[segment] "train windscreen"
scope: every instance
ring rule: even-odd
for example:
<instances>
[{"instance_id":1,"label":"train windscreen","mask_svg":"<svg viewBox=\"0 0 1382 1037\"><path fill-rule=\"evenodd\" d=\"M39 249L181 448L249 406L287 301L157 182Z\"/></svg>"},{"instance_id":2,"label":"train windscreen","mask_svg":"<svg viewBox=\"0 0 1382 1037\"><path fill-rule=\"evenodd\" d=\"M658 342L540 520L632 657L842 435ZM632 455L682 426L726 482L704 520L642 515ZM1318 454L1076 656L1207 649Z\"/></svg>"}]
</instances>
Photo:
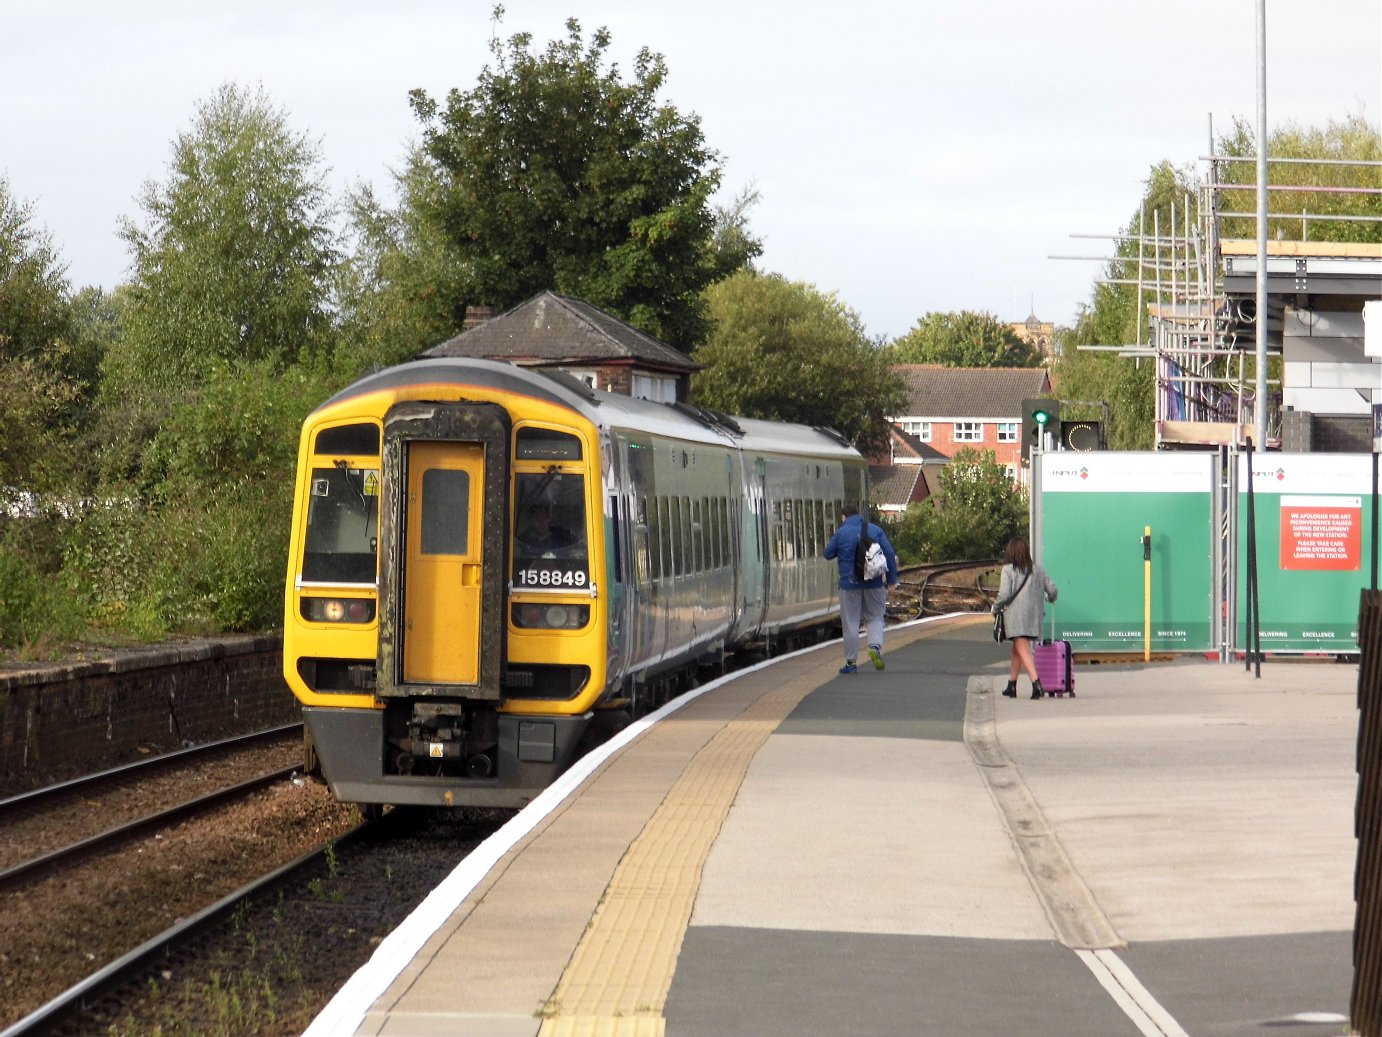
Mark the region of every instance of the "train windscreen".
<instances>
[{"instance_id":1,"label":"train windscreen","mask_svg":"<svg viewBox=\"0 0 1382 1037\"><path fill-rule=\"evenodd\" d=\"M551 470L540 473L522 473L515 475L513 582L515 589L570 590L589 586L584 476L577 474L565 474Z\"/></svg>"},{"instance_id":2,"label":"train windscreen","mask_svg":"<svg viewBox=\"0 0 1382 1037\"><path fill-rule=\"evenodd\" d=\"M353 468L338 461L332 468L313 468L302 571L302 581L341 584L374 584L376 580L378 535L379 470L375 468Z\"/></svg>"}]
</instances>

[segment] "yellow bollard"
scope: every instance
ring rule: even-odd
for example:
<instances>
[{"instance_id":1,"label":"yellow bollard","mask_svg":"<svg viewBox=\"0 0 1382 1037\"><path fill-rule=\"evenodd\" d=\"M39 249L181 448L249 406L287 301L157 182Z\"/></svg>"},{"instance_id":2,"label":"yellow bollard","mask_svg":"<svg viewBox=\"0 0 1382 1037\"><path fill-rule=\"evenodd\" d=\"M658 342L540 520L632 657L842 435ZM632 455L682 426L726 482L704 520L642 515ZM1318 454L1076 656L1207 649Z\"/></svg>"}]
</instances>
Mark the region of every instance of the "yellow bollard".
<instances>
[{"instance_id":1,"label":"yellow bollard","mask_svg":"<svg viewBox=\"0 0 1382 1037\"><path fill-rule=\"evenodd\" d=\"M1144 526L1143 546L1144 556L1144 662L1150 661L1151 649L1151 589L1152 585L1151 552L1151 526Z\"/></svg>"}]
</instances>

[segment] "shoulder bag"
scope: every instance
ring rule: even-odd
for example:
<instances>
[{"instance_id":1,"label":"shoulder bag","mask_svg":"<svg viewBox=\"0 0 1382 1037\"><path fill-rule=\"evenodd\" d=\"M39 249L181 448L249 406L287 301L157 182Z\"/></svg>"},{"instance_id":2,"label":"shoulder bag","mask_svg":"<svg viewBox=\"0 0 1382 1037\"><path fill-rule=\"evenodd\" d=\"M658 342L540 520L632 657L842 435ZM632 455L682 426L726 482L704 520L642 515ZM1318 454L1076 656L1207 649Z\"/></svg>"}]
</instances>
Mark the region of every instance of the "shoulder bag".
<instances>
[{"instance_id":1,"label":"shoulder bag","mask_svg":"<svg viewBox=\"0 0 1382 1037\"><path fill-rule=\"evenodd\" d=\"M1029 571L1023 578L1012 595L1004 605L996 610L993 623L993 637L996 642L1001 642L1007 639L1004 614L1006 609L1021 592L1031 574Z\"/></svg>"}]
</instances>

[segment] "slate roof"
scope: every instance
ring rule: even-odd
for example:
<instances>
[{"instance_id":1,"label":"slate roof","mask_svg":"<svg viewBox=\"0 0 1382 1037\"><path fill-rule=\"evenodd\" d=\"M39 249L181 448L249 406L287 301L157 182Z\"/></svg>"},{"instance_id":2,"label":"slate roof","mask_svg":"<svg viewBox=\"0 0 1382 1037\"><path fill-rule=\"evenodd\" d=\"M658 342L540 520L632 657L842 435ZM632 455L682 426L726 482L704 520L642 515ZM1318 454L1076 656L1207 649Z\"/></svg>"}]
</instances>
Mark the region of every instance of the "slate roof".
<instances>
[{"instance_id":1,"label":"slate roof","mask_svg":"<svg viewBox=\"0 0 1382 1037\"><path fill-rule=\"evenodd\" d=\"M683 353L583 300L545 291L487 321L421 353L422 357L471 357L509 361L530 366L629 363L661 371L692 372L700 368Z\"/></svg>"},{"instance_id":2,"label":"slate roof","mask_svg":"<svg viewBox=\"0 0 1382 1037\"><path fill-rule=\"evenodd\" d=\"M905 508L907 504L923 500L932 493L922 464L907 464L903 465L869 465L870 499L876 506Z\"/></svg>"},{"instance_id":3,"label":"slate roof","mask_svg":"<svg viewBox=\"0 0 1382 1037\"><path fill-rule=\"evenodd\" d=\"M949 457L923 441L916 435L894 425L890 430L892 441L892 458L915 458L923 462L948 463Z\"/></svg>"},{"instance_id":4,"label":"slate roof","mask_svg":"<svg viewBox=\"0 0 1382 1037\"><path fill-rule=\"evenodd\" d=\"M1049 393L1051 389L1049 374L1044 368L960 368L937 365L896 365L892 369L902 379L909 400L900 414L920 418L984 418L1007 419L1020 418L1023 412L1022 401Z\"/></svg>"}]
</instances>

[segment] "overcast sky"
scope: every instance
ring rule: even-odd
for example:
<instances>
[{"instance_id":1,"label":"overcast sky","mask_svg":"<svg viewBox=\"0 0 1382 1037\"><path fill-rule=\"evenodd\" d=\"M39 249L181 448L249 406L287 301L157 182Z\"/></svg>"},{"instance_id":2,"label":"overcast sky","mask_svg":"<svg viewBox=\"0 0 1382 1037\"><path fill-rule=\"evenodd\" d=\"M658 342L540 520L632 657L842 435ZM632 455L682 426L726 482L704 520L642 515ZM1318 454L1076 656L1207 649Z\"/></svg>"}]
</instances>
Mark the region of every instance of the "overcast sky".
<instances>
[{"instance_id":1,"label":"overcast sky","mask_svg":"<svg viewBox=\"0 0 1382 1037\"><path fill-rule=\"evenodd\" d=\"M664 54L670 72L661 100L700 117L706 142L724 158L723 202L752 183L762 196L750 223L766 247L759 266L839 295L875 335L900 336L927 312L971 309L1018 321L1030 314L1067 325L1089 298L1101 264L1049 257L1107 254L1108 244L1071 235L1113 234L1131 218L1152 165L1196 166L1236 117L1257 124L1256 0L860 0L702 0L684 5L647 0L506 0L501 36L530 31L539 51L575 16L587 35L604 25L614 36L610 53L627 75L640 46ZM144 181L166 181L173 138L191 127L197 106L225 82L263 89L295 130L318 142L336 194L364 181L391 198L391 177L418 131L406 95L418 86L437 97L474 86L494 29L486 0L0 0L0 173L66 262L71 285L113 287L128 276L128 253L116 234L119 217L143 218L136 199ZM1266 0L1268 128L1291 122L1316 127L1361 111L1375 126L1382 117L1382 4L1377 0Z\"/></svg>"}]
</instances>

